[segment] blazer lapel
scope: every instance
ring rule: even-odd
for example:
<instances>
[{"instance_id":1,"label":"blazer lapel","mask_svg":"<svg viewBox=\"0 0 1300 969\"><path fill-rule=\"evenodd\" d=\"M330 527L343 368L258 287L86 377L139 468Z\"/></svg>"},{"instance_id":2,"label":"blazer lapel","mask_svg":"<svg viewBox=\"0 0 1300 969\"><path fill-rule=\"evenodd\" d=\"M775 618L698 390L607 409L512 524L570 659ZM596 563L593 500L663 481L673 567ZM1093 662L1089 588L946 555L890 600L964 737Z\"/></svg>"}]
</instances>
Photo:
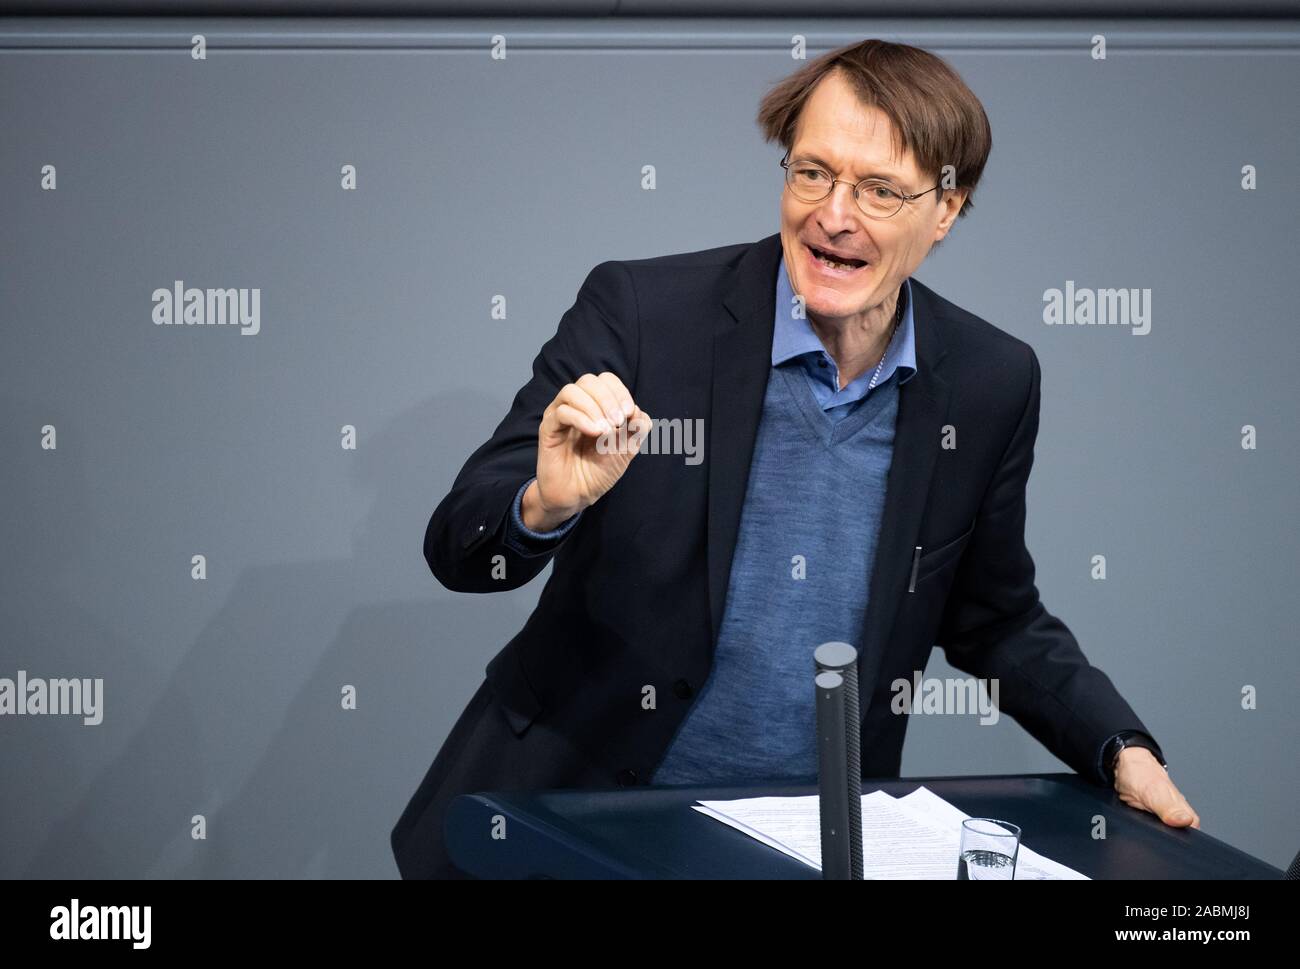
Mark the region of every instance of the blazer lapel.
<instances>
[{"instance_id":1,"label":"blazer lapel","mask_svg":"<svg viewBox=\"0 0 1300 969\"><path fill-rule=\"evenodd\" d=\"M735 268L722 300L728 312L716 316L712 352L711 414L707 446L708 462L708 521L707 554L708 585L712 631L711 647L717 644L751 460L771 365L771 349L774 326L776 272L782 255L779 232L757 242L748 249Z\"/></svg>"},{"instance_id":2,"label":"blazer lapel","mask_svg":"<svg viewBox=\"0 0 1300 969\"><path fill-rule=\"evenodd\" d=\"M712 351L711 414L708 443L708 510L707 571L713 646L719 634L752 455L771 366L776 274L782 252L779 232L754 243L737 264L722 301L727 311L715 318ZM948 410L949 386L937 369L946 352L940 341L929 291L913 278L912 287L917 373L900 388L893 457L887 480L886 498L869 592L869 605L859 646L859 687L861 698L870 697L900 600L905 591L940 441L940 429ZM860 712L865 716L867 703L860 701Z\"/></svg>"},{"instance_id":3,"label":"blazer lapel","mask_svg":"<svg viewBox=\"0 0 1300 969\"><path fill-rule=\"evenodd\" d=\"M938 370L947 349L941 345L930 291L913 279L911 288L917 372L900 387L894 447L869 593L868 607L858 653L860 712L864 717L884 655L891 645L889 634L910 577L912 562L941 439L940 431L948 413L950 386Z\"/></svg>"}]
</instances>

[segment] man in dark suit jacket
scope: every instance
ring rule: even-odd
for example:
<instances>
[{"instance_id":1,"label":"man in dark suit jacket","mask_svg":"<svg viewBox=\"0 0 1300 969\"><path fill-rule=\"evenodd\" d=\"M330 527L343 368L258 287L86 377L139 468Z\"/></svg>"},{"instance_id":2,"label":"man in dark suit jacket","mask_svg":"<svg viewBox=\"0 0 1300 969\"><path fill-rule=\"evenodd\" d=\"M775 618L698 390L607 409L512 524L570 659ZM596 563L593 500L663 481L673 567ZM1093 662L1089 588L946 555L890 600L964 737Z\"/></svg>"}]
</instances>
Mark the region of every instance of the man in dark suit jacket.
<instances>
[{"instance_id":1,"label":"man in dark suit jacket","mask_svg":"<svg viewBox=\"0 0 1300 969\"><path fill-rule=\"evenodd\" d=\"M900 86L916 74L916 49L872 41L816 60L769 97L760 118L787 146L780 232L756 242L658 258L603 262L592 270L494 435L471 455L427 526L424 552L434 576L453 592L490 592L520 587L553 561L553 571L525 627L498 653L391 834L403 877L458 877L443 844L442 820L451 797L479 790L631 786L652 783L670 751L675 778L736 764L817 767L802 744L803 695L810 711L814 614L765 616L766 631L743 625L766 602L786 602L788 559L755 569L754 552L774 533L815 544L842 526L853 547L833 550L866 569L821 570L828 610L861 623L835 637L859 646L862 772L865 778L898 777L907 718L891 710L891 683L923 669L936 643L956 669L1000 683L999 706L1072 768L1174 826L1200 823L1165 771L1158 745L1106 675L1089 664L1069 630L1041 604L1024 538L1025 493L1039 420L1040 370L1033 348L946 300L910 275L963 211L984 160L957 166L957 188L921 190L942 167L926 154L892 153L891 134L909 118L904 106L863 104L853 72L874 71ZM803 413L816 428L821 406L828 434L873 407L884 432L837 465L813 444L804 460L810 494L842 496L758 520L755 502L782 507L758 469L790 464L789 433ZM640 452L653 415L703 423L703 462ZM969 112L964 86L928 53L924 64ZM611 428L636 431L630 444L610 449ZM809 676L763 676L769 661ZM806 342L777 363L793 334ZM778 306L777 293L797 293L791 307ZM724 653L727 673L710 677ZM783 407L795 423L776 424Z\"/></svg>"}]
</instances>

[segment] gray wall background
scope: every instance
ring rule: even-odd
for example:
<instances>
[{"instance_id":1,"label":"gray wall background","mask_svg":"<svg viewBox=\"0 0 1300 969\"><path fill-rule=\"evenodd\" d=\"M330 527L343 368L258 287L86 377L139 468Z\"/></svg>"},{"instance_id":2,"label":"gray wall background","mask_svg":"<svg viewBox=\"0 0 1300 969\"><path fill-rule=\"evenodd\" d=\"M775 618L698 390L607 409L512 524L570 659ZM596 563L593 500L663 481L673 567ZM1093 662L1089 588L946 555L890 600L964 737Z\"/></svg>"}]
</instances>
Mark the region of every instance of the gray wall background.
<instances>
[{"instance_id":1,"label":"gray wall background","mask_svg":"<svg viewBox=\"0 0 1300 969\"><path fill-rule=\"evenodd\" d=\"M1294 288L1300 31L1284 22L768 20L0 21L0 676L104 677L104 723L54 716L0 717L0 876L395 877L387 834L495 652L524 623L543 582L488 598L447 593L429 574L420 550L425 523L468 454L491 433L592 265L756 239L778 229L779 149L762 143L752 117L766 88L793 70L790 35L807 35L810 55L871 35L921 45L949 59L986 104L996 143L974 211L916 274L943 295L1035 346L1043 366L1042 420L1029 496L1028 538L1044 599L1150 725L1207 832L1281 867L1300 849L1294 612L1297 396ZM978 730L973 717L913 717L903 775L1039 772L1066 768L1008 718ZM262 331L153 325L150 293L179 279L198 287L261 287ZM1122 327L1048 327L1040 319L1044 289L1076 285L1151 288L1154 322L1143 338ZM358 166L359 190L339 190L341 165ZM58 191L40 191L42 165L58 166ZM207 61L188 56L192 33L208 36ZM1091 555L1107 555L1108 580L1089 578ZM42 425L58 426L58 451L40 449ZM494 33L509 38L505 62L486 53ZM358 427L358 450L340 449L341 425ZM189 578L193 554L208 556L207 581ZM342 685L357 686L358 710L340 710ZM1107 35L1107 60L1088 56L1093 33ZM1258 450L1240 448L1242 424L1258 427ZM640 189L641 165L657 166L658 189ZM1240 189L1244 164L1258 167L1259 190ZM508 320L488 315L496 293L508 296ZM193 815L207 816L207 841L190 839ZM1258 687L1258 710L1241 709L1243 685ZM936 650L926 675L955 675Z\"/></svg>"}]
</instances>

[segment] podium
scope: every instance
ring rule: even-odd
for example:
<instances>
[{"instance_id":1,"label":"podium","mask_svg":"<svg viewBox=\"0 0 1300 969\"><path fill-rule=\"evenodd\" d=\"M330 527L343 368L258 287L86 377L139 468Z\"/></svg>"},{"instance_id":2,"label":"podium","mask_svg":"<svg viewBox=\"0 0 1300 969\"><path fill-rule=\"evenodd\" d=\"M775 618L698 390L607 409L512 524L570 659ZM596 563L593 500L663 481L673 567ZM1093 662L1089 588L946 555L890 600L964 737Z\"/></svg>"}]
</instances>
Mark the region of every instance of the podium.
<instances>
[{"instance_id":1,"label":"podium","mask_svg":"<svg viewBox=\"0 0 1300 969\"><path fill-rule=\"evenodd\" d=\"M476 793L458 796L449 803L444 822L446 845L453 864L469 874L482 879L822 879L818 871L690 807L697 801L818 794L815 777L747 787L653 786L630 788ZM923 785L969 815L1005 819L1021 826L1023 844L1094 879L1280 879L1284 872L1198 830L1165 826L1156 816L1127 806L1110 790L1091 783L1072 773L862 780L862 793L883 790L897 798ZM1093 839L1094 816L1105 817L1106 839Z\"/></svg>"}]
</instances>

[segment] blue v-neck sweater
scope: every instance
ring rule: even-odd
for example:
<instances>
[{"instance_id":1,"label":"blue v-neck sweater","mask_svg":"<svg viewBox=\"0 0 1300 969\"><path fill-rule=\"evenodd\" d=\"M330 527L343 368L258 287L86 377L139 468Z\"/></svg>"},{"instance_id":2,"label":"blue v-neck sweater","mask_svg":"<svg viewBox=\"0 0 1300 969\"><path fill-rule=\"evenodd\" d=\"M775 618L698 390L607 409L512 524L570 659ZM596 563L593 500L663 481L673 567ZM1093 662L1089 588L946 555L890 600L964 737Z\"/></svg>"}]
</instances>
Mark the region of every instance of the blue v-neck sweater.
<instances>
[{"instance_id":1,"label":"blue v-neck sweater","mask_svg":"<svg viewBox=\"0 0 1300 969\"><path fill-rule=\"evenodd\" d=\"M730 576L726 605L710 675L651 780L655 784L751 782L766 778L815 776L817 769L812 653L819 644L835 639L859 648L895 432L899 384L893 378L876 388L837 423L820 407L804 374L789 366L770 371Z\"/></svg>"}]
</instances>

